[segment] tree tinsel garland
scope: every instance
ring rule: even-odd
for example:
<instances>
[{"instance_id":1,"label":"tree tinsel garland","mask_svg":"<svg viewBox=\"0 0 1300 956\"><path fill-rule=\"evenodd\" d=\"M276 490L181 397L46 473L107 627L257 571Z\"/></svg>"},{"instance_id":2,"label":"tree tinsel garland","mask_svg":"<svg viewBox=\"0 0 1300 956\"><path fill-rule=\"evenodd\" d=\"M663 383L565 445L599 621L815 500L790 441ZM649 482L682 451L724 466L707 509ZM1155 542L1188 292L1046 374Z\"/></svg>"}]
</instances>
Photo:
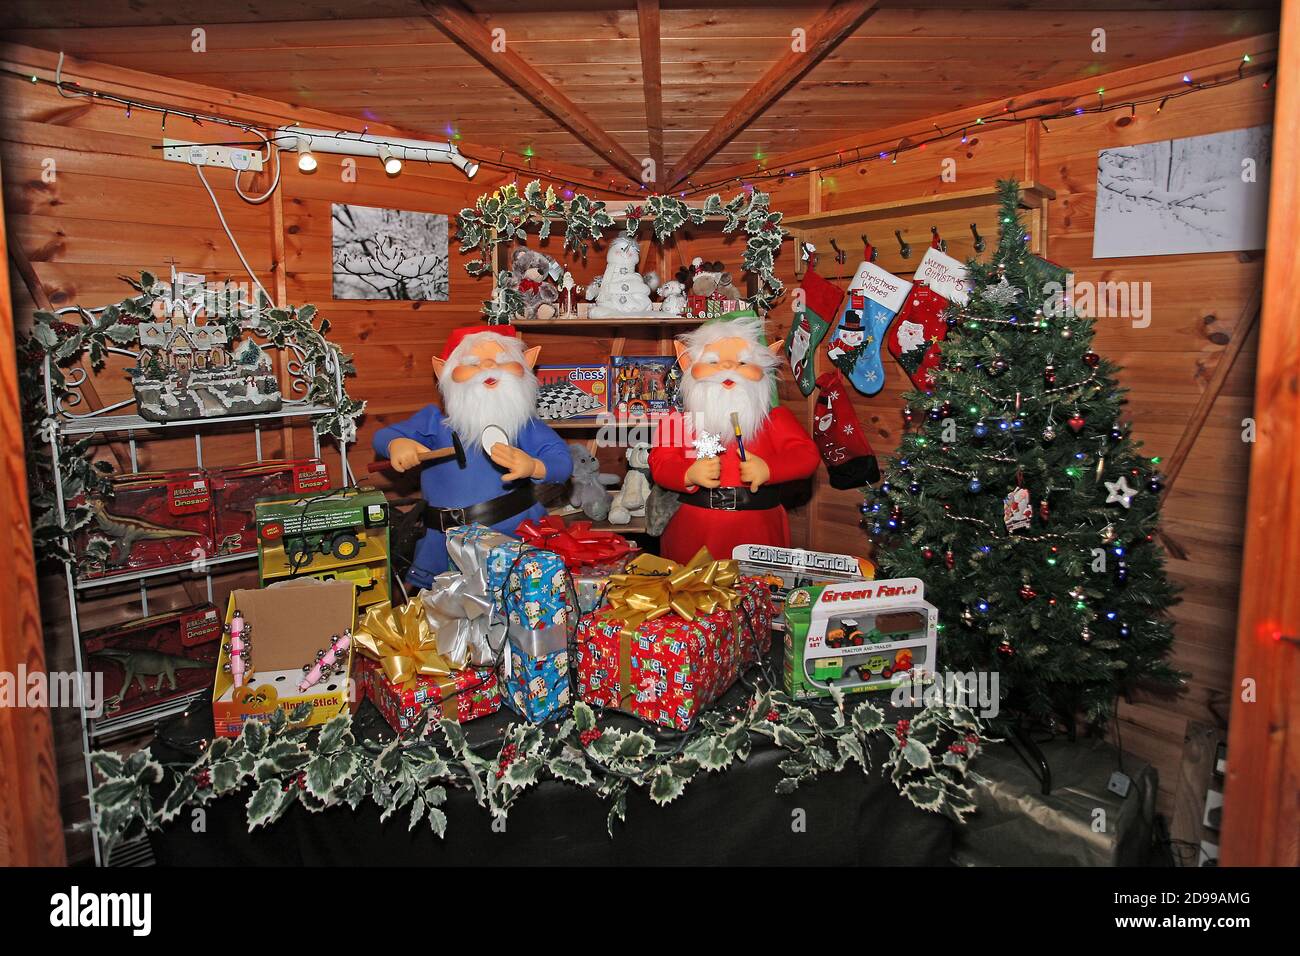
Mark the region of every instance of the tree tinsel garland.
<instances>
[{"instance_id":1,"label":"tree tinsel garland","mask_svg":"<svg viewBox=\"0 0 1300 956\"><path fill-rule=\"evenodd\" d=\"M1176 599L1156 538L1160 500L1159 458L1147 458L1120 419L1125 390L1115 381L1119 368L1093 351L1094 320L1077 314L1066 297L1067 271L1029 252L1017 182L1000 181L1000 238L990 261L966 263L973 287L967 304L948 309L949 328L932 392L912 391L903 397L919 426L904 433L879 489L863 502L864 524L878 539L877 562L888 577L922 577L944 623L941 654L946 669L999 673L1005 717L1072 724L1077 714L1098 725L1111 715L1117 696L1143 683L1177 687L1182 676L1165 660L1173 637L1167 609ZM1137 492L1127 503L1115 499L1108 488L1123 481Z\"/></svg>"},{"instance_id":2,"label":"tree tinsel garland","mask_svg":"<svg viewBox=\"0 0 1300 956\"><path fill-rule=\"evenodd\" d=\"M100 781L93 791L96 826L107 847L175 820L182 810L246 792L248 830L275 822L296 802L314 813L339 804L355 810L368 798L382 810L381 821L404 809L410 830L425 821L440 838L448 822L442 807L449 787L472 791L478 804L500 819L533 786L550 778L585 789L609 802L608 829L625 819L627 797L632 788L643 789L658 806L674 801L700 772L720 772L748 758L757 740L787 751L777 792L788 794L825 771L842 771L852 762L871 770L871 737L890 741L881 769L913 806L963 822L976 808L966 781L968 764L983 744L980 721L968 707L931 704L911 718L887 726L883 709L861 698L851 709L838 691L828 705L814 709L800 705L781 694L759 689L742 706L707 710L693 731L665 746L644 729L623 730L598 724L596 711L580 701L553 732L524 722L512 723L492 755L481 754L458 723L426 713L413 728L389 741L356 740L347 711L317 728L294 727L308 715L305 705L290 716L279 710L265 723L249 720L238 738L217 738L190 764L163 766L145 749L126 757L106 750L91 754L91 764ZM155 797L165 785L166 795L156 806Z\"/></svg>"},{"instance_id":3,"label":"tree tinsel garland","mask_svg":"<svg viewBox=\"0 0 1300 956\"><path fill-rule=\"evenodd\" d=\"M166 299L171 289L145 271L138 280L122 277L138 294L99 310L76 309L80 322L69 322L50 312L36 311L30 332L17 338L20 389L31 502L34 514L33 537L38 557L72 561L66 542L92 519L89 506L69 504L81 494L102 495L110 493L111 464L91 459L91 437L74 440L55 429L55 423L46 416L45 357L50 357L50 386L55 407L74 405L81 398L66 376L70 367L84 357L92 372L102 369L111 349L138 345L140 323L154 321L154 304ZM343 378L356 373L351 358L324 337L330 326L326 318L316 322L316 307L309 305L281 309L243 304L239 309L207 309L207 314L221 317L207 320L224 328L229 342L248 333L282 348L291 343L302 349L301 366L314 370L302 394L291 397L316 405L332 407L332 412L314 418L313 425L318 434L352 442L356 436L356 423L367 403L350 398L345 388L340 398L328 366L336 363ZM52 435L58 444L67 521L60 526L55 495L55 474L48 446Z\"/></svg>"},{"instance_id":4,"label":"tree tinsel garland","mask_svg":"<svg viewBox=\"0 0 1300 956\"><path fill-rule=\"evenodd\" d=\"M521 191L512 183L477 198L475 206L462 209L456 218L461 252L477 251L478 256L465 264L466 271L477 277L489 273L498 244L526 241L528 226L535 225L539 240L548 238L556 223L564 223L563 250L585 258L591 242L603 239L606 231L616 225L604 202L576 192L567 201L535 179ZM649 222L654 240L660 244L688 225L701 225L710 217L721 217L724 235L743 229L748 238L742 258L742 268L757 278L757 291L750 301L755 308L768 311L785 290L774 271L774 259L786 234L780 212L771 212L769 195L757 190L745 190L725 202L719 194L709 196L702 207L692 207L678 197L652 194L641 204L630 204L625 208L623 234L634 239L644 222ZM506 323L522 309L522 300L512 300L513 290L506 290L504 295L484 303L484 315L491 324Z\"/></svg>"}]
</instances>

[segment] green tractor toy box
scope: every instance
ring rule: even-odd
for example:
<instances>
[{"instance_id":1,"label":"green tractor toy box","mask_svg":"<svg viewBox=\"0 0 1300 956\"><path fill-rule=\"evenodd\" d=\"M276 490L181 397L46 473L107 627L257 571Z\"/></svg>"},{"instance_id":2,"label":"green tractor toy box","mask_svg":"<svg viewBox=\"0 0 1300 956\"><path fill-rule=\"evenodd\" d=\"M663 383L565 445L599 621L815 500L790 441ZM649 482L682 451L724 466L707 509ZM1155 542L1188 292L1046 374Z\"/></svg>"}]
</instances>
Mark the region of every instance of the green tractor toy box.
<instances>
[{"instance_id":1,"label":"green tractor toy box","mask_svg":"<svg viewBox=\"0 0 1300 956\"><path fill-rule=\"evenodd\" d=\"M924 600L924 583L915 577L886 580L847 582L797 588L787 593L783 613L785 624L784 684L786 693L796 700L830 695L832 685L847 693L892 689L901 684L933 679L937 648L937 608Z\"/></svg>"},{"instance_id":2,"label":"green tractor toy box","mask_svg":"<svg viewBox=\"0 0 1300 956\"><path fill-rule=\"evenodd\" d=\"M293 578L312 577L323 580L347 580L357 585L357 604L360 609L389 599L390 507L382 491L365 488L345 488L308 495L290 495L259 499L255 505L261 584Z\"/></svg>"}]
</instances>

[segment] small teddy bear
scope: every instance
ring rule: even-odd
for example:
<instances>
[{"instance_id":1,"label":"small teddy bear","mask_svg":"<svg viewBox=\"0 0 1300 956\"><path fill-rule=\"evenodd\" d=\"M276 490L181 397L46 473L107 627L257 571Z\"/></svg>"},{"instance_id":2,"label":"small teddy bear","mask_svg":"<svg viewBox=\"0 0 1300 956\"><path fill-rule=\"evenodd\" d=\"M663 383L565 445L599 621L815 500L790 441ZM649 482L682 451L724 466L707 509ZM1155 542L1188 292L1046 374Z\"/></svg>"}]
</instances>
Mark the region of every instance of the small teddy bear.
<instances>
[{"instance_id":1,"label":"small teddy bear","mask_svg":"<svg viewBox=\"0 0 1300 956\"><path fill-rule=\"evenodd\" d=\"M684 314L687 306L686 287L679 279L673 279L662 284L657 288L657 293L662 300L661 311L664 315L680 316Z\"/></svg>"},{"instance_id":2,"label":"small teddy bear","mask_svg":"<svg viewBox=\"0 0 1300 956\"><path fill-rule=\"evenodd\" d=\"M619 525L628 524L633 516L643 515L650 492L649 469L649 459L650 445L645 442L637 442L626 450L625 455L629 468L621 487L615 494L611 502L608 519L611 524Z\"/></svg>"},{"instance_id":3,"label":"small teddy bear","mask_svg":"<svg viewBox=\"0 0 1300 956\"><path fill-rule=\"evenodd\" d=\"M538 251L522 246L513 251L509 270L498 274L498 284L501 288L517 290L524 303L522 318L526 320L545 320L554 318L558 313L557 302L559 298L559 292L556 284L564 272L558 261Z\"/></svg>"}]
</instances>

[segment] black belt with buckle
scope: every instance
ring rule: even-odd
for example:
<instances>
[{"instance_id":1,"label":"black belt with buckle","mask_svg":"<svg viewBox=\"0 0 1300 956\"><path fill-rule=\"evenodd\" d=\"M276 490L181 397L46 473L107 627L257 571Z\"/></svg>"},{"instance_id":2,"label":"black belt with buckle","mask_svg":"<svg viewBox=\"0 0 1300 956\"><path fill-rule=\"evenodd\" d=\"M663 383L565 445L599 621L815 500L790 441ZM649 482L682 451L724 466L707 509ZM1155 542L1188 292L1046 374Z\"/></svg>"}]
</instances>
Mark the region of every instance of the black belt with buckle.
<instances>
[{"instance_id":1,"label":"black belt with buckle","mask_svg":"<svg viewBox=\"0 0 1300 956\"><path fill-rule=\"evenodd\" d=\"M774 508L780 504L780 494L776 485L764 485L756 492L751 492L746 486L735 487L701 488L692 493L678 493L677 497L681 503L714 510L734 511L763 510Z\"/></svg>"},{"instance_id":2,"label":"black belt with buckle","mask_svg":"<svg viewBox=\"0 0 1300 956\"><path fill-rule=\"evenodd\" d=\"M443 532L455 527L471 524L495 525L530 508L536 501L534 485L530 482L516 487L505 494L484 502L462 508L441 508L426 506L423 517L426 528Z\"/></svg>"}]
</instances>

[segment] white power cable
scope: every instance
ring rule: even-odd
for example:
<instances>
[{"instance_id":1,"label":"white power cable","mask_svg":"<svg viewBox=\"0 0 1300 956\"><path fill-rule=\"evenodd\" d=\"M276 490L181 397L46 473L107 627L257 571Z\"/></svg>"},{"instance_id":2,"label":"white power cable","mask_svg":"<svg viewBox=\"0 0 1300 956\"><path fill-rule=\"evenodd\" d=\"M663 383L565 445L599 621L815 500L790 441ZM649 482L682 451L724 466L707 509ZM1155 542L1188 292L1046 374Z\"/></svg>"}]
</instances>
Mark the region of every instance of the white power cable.
<instances>
[{"instance_id":1,"label":"white power cable","mask_svg":"<svg viewBox=\"0 0 1300 956\"><path fill-rule=\"evenodd\" d=\"M195 165L194 167L215 208L221 225L237 255L251 279L269 303L274 307L276 306L275 300L268 292L249 265L239 245L226 221L216 196L206 178L200 165Z\"/></svg>"},{"instance_id":2,"label":"white power cable","mask_svg":"<svg viewBox=\"0 0 1300 956\"><path fill-rule=\"evenodd\" d=\"M281 163L278 147L273 146L269 138L258 129L250 127L246 130L253 133L262 139L265 145L265 154L263 158L263 166L268 165L274 154L275 171L273 180L269 187L261 196L253 197L244 193L240 184L240 180L243 170L235 170L235 189L239 196L247 202L254 204L260 204L270 197L279 185L281 174Z\"/></svg>"}]
</instances>

